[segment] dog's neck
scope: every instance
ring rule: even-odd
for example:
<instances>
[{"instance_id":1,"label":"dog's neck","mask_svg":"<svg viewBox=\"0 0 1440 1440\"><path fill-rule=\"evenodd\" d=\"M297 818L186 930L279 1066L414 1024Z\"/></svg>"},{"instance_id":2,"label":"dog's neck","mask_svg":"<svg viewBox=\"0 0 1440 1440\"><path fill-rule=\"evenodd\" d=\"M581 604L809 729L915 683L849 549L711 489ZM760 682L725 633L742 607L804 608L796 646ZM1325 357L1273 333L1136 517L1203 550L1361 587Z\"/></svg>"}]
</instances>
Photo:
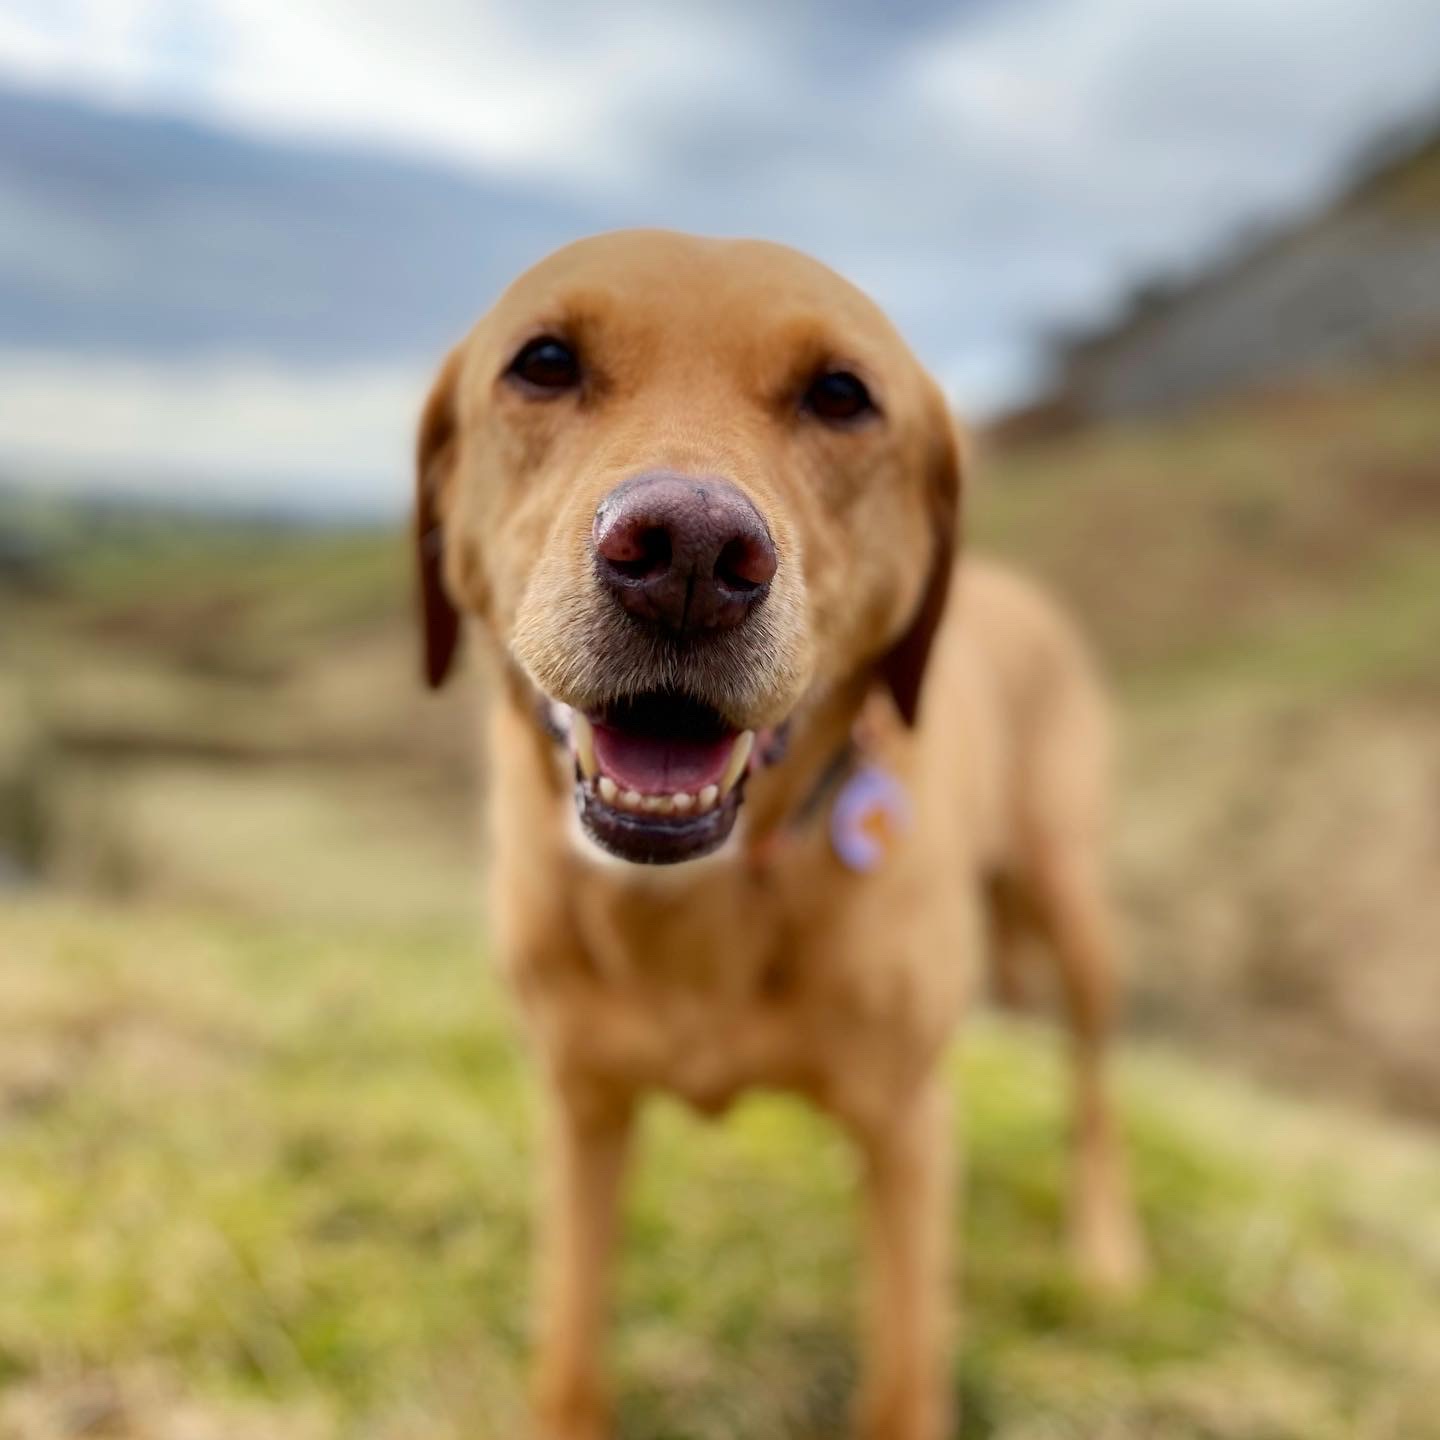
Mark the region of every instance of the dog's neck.
<instances>
[{"instance_id":1,"label":"dog's neck","mask_svg":"<svg viewBox=\"0 0 1440 1440\"><path fill-rule=\"evenodd\" d=\"M790 727L784 756L775 765L763 768L752 776L746 802L747 850L754 861L762 862L790 835L816 820L835 782L842 778L849 760L861 743L856 731L885 721L883 708L868 672L837 687L796 716Z\"/></svg>"}]
</instances>

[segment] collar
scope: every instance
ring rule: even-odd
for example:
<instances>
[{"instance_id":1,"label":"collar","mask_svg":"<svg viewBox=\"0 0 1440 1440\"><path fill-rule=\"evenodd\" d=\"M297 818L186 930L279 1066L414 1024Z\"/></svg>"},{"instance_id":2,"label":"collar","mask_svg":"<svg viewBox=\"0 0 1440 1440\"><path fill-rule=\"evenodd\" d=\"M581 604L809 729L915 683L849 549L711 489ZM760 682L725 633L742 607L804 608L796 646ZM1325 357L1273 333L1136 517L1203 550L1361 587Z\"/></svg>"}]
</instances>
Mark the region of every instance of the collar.
<instances>
[{"instance_id":1,"label":"collar","mask_svg":"<svg viewBox=\"0 0 1440 1440\"><path fill-rule=\"evenodd\" d=\"M791 812L768 830L750 841L746 851L746 862L755 873L762 873L787 849L794 843L840 791L860 760L860 749L856 737L851 733L831 756Z\"/></svg>"},{"instance_id":2,"label":"collar","mask_svg":"<svg viewBox=\"0 0 1440 1440\"><path fill-rule=\"evenodd\" d=\"M911 806L906 790L896 776L875 757L883 752L880 724L873 695L860 708L848 732L794 808L748 846L746 860L757 879L827 810L829 839L836 858L849 869L862 874L879 866L911 822Z\"/></svg>"}]
</instances>

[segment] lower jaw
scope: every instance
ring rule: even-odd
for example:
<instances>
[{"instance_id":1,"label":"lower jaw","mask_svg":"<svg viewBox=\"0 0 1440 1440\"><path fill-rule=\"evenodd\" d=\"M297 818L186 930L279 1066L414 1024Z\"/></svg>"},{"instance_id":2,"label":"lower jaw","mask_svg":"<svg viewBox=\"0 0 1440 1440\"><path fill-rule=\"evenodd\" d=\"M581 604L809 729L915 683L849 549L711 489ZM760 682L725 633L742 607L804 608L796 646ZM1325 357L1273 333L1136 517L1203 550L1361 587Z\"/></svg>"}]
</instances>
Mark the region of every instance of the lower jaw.
<instances>
[{"instance_id":1,"label":"lower jaw","mask_svg":"<svg viewBox=\"0 0 1440 1440\"><path fill-rule=\"evenodd\" d=\"M636 865L668 865L701 858L717 850L731 834L742 802L743 779L707 813L680 817L638 813L610 806L599 798L588 781L577 780L575 790L576 806L584 832L605 852Z\"/></svg>"}]
</instances>

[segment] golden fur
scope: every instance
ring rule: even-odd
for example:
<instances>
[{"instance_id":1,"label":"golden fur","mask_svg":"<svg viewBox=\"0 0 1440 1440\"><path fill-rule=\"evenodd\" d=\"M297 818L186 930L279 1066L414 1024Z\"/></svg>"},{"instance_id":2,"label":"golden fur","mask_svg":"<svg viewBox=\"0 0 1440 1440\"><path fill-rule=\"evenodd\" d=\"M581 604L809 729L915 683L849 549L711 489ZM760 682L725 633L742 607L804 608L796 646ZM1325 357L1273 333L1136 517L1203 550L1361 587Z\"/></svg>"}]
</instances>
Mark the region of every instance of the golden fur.
<instances>
[{"instance_id":1,"label":"golden fur","mask_svg":"<svg viewBox=\"0 0 1440 1440\"><path fill-rule=\"evenodd\" d=\"M430 679L443 679L465 615L487 664L495 940L541 1058L550 1106L536 1406L542 1440L596 1440L608 1431L599 1351L618 1196L635 1106L648 1090L664 1089L711 1113L753 1085L798 1090L848 1128L864 1156L868 1318L859 1428L871 1440L935 1440L947 1433L952 1121L937 1064L970 999L987 926L1005 950L1038 933L1056 957L1074 1043L1078 1097L1073 1222L1080 1263L1098 1281L1133 1279L1140 1252L1099 1064L1112 1004L1110 923L1101 883L1108 735L1105 702L1070 627L1030 586L1000 568L965 560L950 586L961 477L956 434L940 392L873 304L820 264L776 245L630 231L573 244L520 278L445 362L422 419L417 518ZM578 709L660 683L686 688L745 729L791 723L787 756L750 776L737 842L715 856L662 870L603 861L577 842L569 762L536 719L541 695ZM654 468L729 478L763 514L781 559L767 602L749 622L696 654L654 644L597 585L588 544L597 504L622 479ZM858 724L866 756L907 787L912 817L877 869L857 874L835 856L824 815L805 817L805 798ZM571 336L591 363L583 392L539 401L516 393L503 374L518 346L552 330ZM818 367L838 365L862 376L880 405L877 422L838 430L806 421L794 398Z\"/></svg>"}]
</instances>

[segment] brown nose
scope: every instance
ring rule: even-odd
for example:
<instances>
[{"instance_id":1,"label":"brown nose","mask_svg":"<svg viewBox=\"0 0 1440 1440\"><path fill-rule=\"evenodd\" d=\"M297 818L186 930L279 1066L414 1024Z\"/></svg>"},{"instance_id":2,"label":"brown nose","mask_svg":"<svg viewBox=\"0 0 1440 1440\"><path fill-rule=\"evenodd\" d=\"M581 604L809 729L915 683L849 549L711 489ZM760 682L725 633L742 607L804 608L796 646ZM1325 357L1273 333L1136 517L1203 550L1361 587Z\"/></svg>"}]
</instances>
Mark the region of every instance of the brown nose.
<instances>
[{"instance_id":1,"label":"brown nose","mask_svg":"<svg viewBox=\"0 0 1440 1440\"><path fill-rule=\"evenodd\" d=\"M593 541L598 575L617 600L633 615L678 634L733 627L764 599L777 567L776 551L762 517L744 494L727 481L659 472L636 476L616 487L599 506L594 520Z\"/></svg>"}]
</instances>

